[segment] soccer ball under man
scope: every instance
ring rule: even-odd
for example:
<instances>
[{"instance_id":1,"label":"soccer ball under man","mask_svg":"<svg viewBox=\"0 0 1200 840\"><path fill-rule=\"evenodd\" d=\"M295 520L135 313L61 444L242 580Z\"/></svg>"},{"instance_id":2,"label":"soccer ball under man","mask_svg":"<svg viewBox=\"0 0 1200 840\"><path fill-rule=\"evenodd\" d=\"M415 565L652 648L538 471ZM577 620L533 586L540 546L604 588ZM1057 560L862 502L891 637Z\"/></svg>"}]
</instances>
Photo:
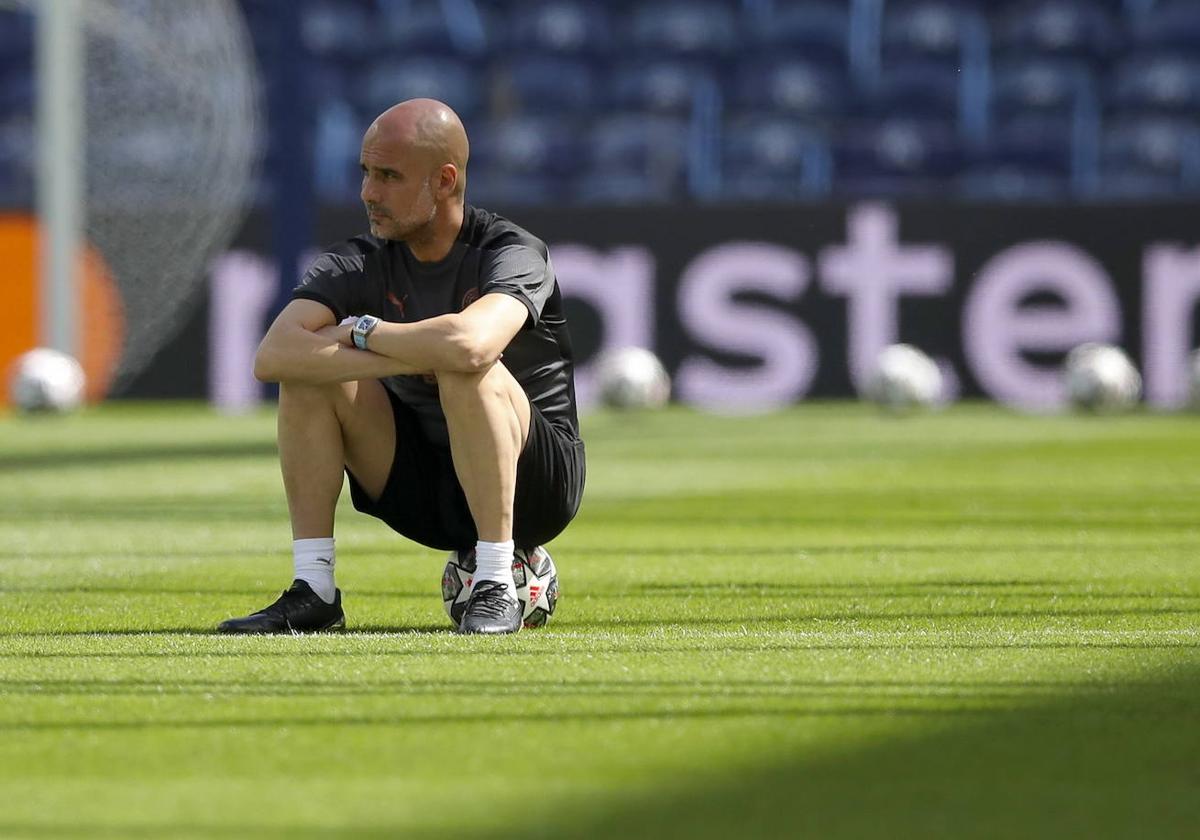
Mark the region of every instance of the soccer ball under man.
<instances>
[{"instance_id":1,"label":"soccer ball under man","mask_svg":"<svg viewBox=\"0 0 1200 840\"><path fill-rule=\"evenodd\" d=\"M596 378L600 400L610 407L621 409L647 409L660 408L666 404L670 395L670 378L662 364L652 351L638 347L627 347L603 353L596 362Z\"/></svg>"},{"instance_id":2,"label":"soccer ball under man","mask_svg":"<svg viewBox=\"0 0 1200 840\"><path fill-rule=\"evenodd\" d=\"M1090 411L1111 412L1129 409L1140 400L1142 383L1141 377L1125 352L1116 346L1094 343L1087 343L1074 348L1067 356L1064 366L1064 383L1067 397L1072 406Z\"/></svg>"},{"instance_id":3,"label":"soccer ball under man","mask_svg":"<svg viewBox=\"0 0 1200 840\"><path fill-rule=\"evenodd\" d=\"M559 593L556 568L548 552L540 546L530 551L515 549L512 570L517 589L517 596L523 610L523 625L528 628L543 626L548 622L556 607ZM444 608L455 627L459 626L469 597L475 570L475 550L462 552L450 552L442 577L442 595Z\"/></svg>"},{"instance_id":4,"label":"soccer ball under man","mask_svg":"<svg viewBox=\"0 0 1200 840\"><path fill-rule=\"evenodd\" d=\"M900 410L931 407L942 399L945 388L941 371L936 363L922 351L908 344L892 344L879 353L874 371L867 377L862 390L863 396L888 410Z\"/></svg>"},{"instance_id":5,"label":"soccer ball under man","mask_svg":"<svg viewBox=\"0 0 1200 840\"><path fill-rule=\"evenodd\" d=\"M49 348L39 348L24 353L13 362L9 382L10 402L20 410L26 412L68 412L78 407L84 396L85 376L81 365L70 355Z\"/></svg>"}]
</instances>

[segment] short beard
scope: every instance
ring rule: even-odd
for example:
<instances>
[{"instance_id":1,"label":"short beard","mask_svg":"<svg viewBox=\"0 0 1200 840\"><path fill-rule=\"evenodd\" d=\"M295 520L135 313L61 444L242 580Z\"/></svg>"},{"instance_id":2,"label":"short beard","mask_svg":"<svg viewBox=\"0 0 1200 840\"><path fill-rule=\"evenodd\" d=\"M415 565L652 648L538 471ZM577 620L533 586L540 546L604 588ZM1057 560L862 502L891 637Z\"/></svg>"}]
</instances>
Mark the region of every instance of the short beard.
<instances>
[{"instance_id":1,"label":"short beard","mask_svg":"<svg viewBox=\"0 0 1200 840\"><path fill-rule=\"evenodd\" d=\"M418 200L428 197L430 201L430 208L424 219L410 222L401 229L397 226L394 236L386 237L397 241L410 242L414 240L419 241L427 237L433 222L437 214L437 203L432 200L432 191L428 177L424 182Z\"/></svg>"}]
</instances>

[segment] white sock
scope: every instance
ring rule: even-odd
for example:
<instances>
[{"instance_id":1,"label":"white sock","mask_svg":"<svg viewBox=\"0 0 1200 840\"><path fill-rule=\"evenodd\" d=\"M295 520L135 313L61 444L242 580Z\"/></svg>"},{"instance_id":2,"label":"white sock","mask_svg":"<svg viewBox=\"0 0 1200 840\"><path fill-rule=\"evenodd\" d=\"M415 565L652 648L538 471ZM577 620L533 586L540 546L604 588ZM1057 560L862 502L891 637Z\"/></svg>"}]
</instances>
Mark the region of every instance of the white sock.
<instances>
[{"instance_id":1,"label":"white sock","mask_svg":"<svg viewBox=\"0 0 1200 840\"><path fill-rule=\"evenodd\" d=\"M334 567L336 562L334 537L293 540L294 578L307 582L316 594L329 605L335 601Z\"/></svg>"},{"instance_id":2,"label":"white sock","mask_svg":"<svg viewBox=\"0 0 1200 840\"><path fill-rule=\"evenodd\" d=\"M516 598L516 588L512 572L512 565L514 558L514 542L510 540L503 542L490 542L479 540L476 545L476 570L474 574L474 581L488 580L505 583L512 597Z\"/></svg>"}]
</instances>

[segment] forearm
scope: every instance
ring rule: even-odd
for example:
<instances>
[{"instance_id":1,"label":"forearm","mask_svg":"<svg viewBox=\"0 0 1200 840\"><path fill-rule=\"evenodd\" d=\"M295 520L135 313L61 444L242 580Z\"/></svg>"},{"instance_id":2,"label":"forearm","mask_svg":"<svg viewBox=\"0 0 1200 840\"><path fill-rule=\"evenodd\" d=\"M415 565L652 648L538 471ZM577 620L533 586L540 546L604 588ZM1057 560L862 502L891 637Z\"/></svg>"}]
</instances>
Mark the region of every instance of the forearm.
<instances>
[{"instance_id":1,"label":"forearm","mask_svg":"<svg viewBox=\"0 0 1200 840\"><path fill-rule=\"evenodd\" d=\"M433 367L422 367L372 351L363 351L346 346L327 334L299 328L293 328L283 331L269 333L260 346L255 362L255 376L263 382L294 382L312 384L322 384L380 378L398 375L422 374L432 371Z\"/></svg>"},{"instance_id":2,"label":"forearm","mask_svg":"<svg viewBox=\"0 0 1200 840\"><path fill-rule=\"evenodd\" d=\"M469 372L486 369L497 360L498 353L488 351L479 333L468 328L459 314L447 314L412 323L381 322L369 336L368 346L372 352L423 370Z\"/></svg>"}]
</instances>

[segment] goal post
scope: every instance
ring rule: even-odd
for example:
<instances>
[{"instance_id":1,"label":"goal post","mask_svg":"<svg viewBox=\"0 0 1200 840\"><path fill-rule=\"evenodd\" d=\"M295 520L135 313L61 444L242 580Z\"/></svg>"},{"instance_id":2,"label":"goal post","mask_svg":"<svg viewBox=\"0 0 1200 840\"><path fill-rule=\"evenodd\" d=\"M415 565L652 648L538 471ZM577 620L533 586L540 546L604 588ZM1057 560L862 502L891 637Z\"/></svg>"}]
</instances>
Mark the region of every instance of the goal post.
<instances>
[{"instance_id":1,"label":"goal post","mask_svg":"<svg viewBox=\"0 0 1200 840\"><path fill-rule=\"evenodd\" d=\"M83 127L85 106L83 86L84 42L80 0L39 0L35 4L36 135L39 139L36 163L36 208L40 225L38 265L40 273L40 343L73 356L78 354L78 296L77 266L85 223L85 200Z\"/></svg>"}]
</instances>

